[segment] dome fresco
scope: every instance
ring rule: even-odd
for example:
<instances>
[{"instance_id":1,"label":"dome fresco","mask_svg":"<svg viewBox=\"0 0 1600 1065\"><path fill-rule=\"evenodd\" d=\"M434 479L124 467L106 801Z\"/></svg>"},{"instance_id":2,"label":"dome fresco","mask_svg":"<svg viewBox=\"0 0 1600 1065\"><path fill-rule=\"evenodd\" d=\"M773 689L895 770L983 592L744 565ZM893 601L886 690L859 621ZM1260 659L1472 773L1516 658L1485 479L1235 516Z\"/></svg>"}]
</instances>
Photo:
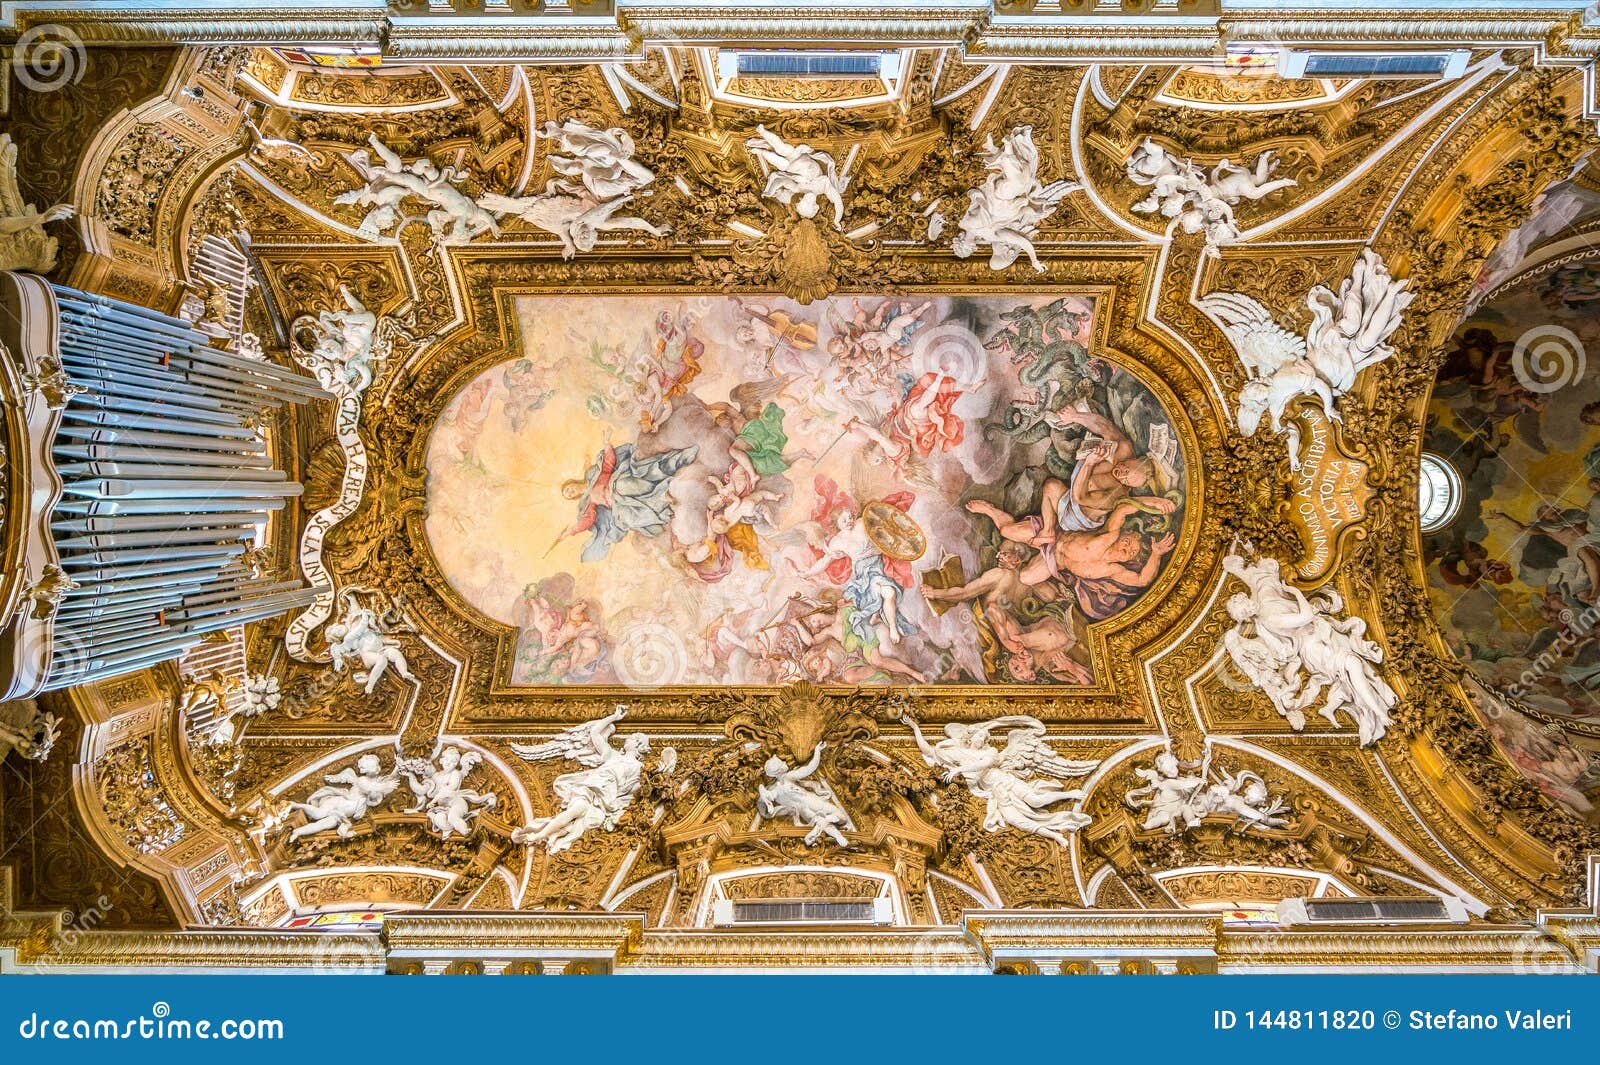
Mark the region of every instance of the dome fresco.
<instances>
[{"instance_id":1,"label":"dome fresco","mask_svg":"<svg viewBox=\"0 0 1600 1065\"><path fill-rule=\"evenodd\" d=\"M1517 266L1499 267L1498 288L1462 322L1448 342L1430 404L1425 447L1453 465L1462 482L1459 513L1447 526L1424 535L1430 598L1451 649L1476 678L1472 699L1507 756L1565 808L1592 817L1600 798L1600 583L1600 364L1600 255L1569 257L1507 283ZM1542 239L1557 239L1593 215L1600 197L1570 185L1546 198L1557 219L1535 219L1530 228Z\"/></svg>"}]
</instances>

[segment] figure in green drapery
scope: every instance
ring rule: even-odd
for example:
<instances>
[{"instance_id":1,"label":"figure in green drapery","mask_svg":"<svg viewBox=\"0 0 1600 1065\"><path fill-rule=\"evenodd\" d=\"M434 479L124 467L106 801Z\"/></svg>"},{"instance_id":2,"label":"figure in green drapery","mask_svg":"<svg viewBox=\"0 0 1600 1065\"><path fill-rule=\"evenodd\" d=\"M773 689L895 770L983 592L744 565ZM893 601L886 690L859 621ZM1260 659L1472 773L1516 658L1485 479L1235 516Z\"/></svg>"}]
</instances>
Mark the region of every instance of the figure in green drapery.
<instances>
[{"instance_id":1,"label":"figure in green drapery","mask_svg":"<svg viewBox=\"0 0 1600 1065\"><path fill-rule=\"evenodd\" d=\"M784 473L790 465L782 453L789 440L783 428L784 410L773 402L768 402L758 416L748 421L738 434L738 439L748 445L745 449L752 465L758 475L766 476Z\"/></svg>"}]
</instances>

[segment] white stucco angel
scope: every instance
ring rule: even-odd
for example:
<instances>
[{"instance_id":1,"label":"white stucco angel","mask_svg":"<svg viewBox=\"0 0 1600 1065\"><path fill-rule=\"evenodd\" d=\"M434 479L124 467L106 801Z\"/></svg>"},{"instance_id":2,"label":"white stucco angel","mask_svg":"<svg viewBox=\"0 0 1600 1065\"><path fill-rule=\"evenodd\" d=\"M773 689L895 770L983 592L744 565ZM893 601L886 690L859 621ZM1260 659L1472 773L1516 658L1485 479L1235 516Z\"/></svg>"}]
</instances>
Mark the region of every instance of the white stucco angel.
<instances>
[{"instance_id":1,"label":"white stucco angel","mask_svg":"<svg viewBox=\"0 0 1600 1065\"><path fill-rule=\"evenodd\" d=\"M1377 254L1368 247L1361 252L1349 277L1342 281L1337 293L1320 284L1311 289L1306 302L1314 318L1306 334L1307 356L1321 378L1327 382L1335 394L1343 394L1353 388L1356 377L1363 369L1387 359L1395 353L1388 340L1401 324L1402 313L1415 297L1405 280L1395 281Z\"/></svg>"},{"instance_id":2,"label":"white stucco angel","mask_svg":"<svg viewBox=\"0 0 1600 1065\"><path fill-rule=\"evenodd\" d=\"M353 832L353 823L367 816L372 809L382 804L400 785L395 771L383 772L379 757L372 753L362 754L354 766L324 777L326 784L311 793L304 802L291 802L290 808L304 813L309 822L292 830L289 837L291 842L310 835L333 829L340 838L348 838Z\"/></svg>"},{"instance_id":3,"label":"white stucco angel","mask_svg":"<svg viewBox=\"0 0 1600 1065\"><path fill-rule=\"evenodd\" d=\"M528 762L562 758L578 761L585 769L556 777L551 787L562 808L553 816L536 819L513 832L513 841L530 845L542 843L550 854L568 849L593 827L611 831L639 791L650 741L645 734L629 734L619 749L611 744L617 723L626 715L627 707L621 704L609 716L568 729L555 738L540 744L511 744L513 751ZM670 773L676 762L676 750L665 747L658 762L660 770Z\"/></svg>"},{"instance_id":4,"label":"white stucco angel","mask_svg":"<svg viewBox=\"0 0 1600 1065\"><path fill-rule=\"evenodd\" d=\"M1277 828L1288 824L1288 818L1281 815L1288 809L1282 799L1271 795L1265 780L1253 771L1243 770L1235 774L1219 768L1215 770L1216 778L1208 785L1204 799L1209 814L1231 815L1234 819L1234 828L1241 833L1251 828Z\"/></svg>"},{"instance_id":5,"label":"white stucco angel","mask_svg":"<svg viewBox=\"0 0 1600 1065\"><path fill-rule=\"evenodd\" d=\"M322 387L337 396L362 395L375 379L376 365L385 356L378 343L379 318L364 305L346 285L339 290L346 307L320 311L315 316L304 315L294 321L293 334L310 333L312 346L306 349L297 341L293 351L296 361L314 374Z\"/></svg>"},{"instance_id":6,"label":"white stucco angel","mask_svg":"<svg viewBox=\"0 0 1600 1065\"><path fill-rule=\"evenodd\" d=\"M13 750L27 760L42 762L47 759L59 737L60 728L58 720L52 713L41 711L32 700L21 700L0 705L0 760Z\"/></svg>"},{"instance_id":7,"label":"white stucco angel","mask_svg":"<svg viewBox=\"0 0 1600 1065\"><path fill-rule=\"evenodd\" d=\"M423 217L437 240L444 243L465 243L487 231L499 235L494 217L456 185L468 176L467 172L448 165L441 169L426 157L408 163L385 146L374 132L368 139L373 154L362 148L344 155L366 184L335 197L334 204L366 206L370 209L358 227L359 234L372 240L395 225L397 237L408 223L417 219L403 213L404 200L415 197L429 207Z\"/></svg>"},{"instance_id":8,"label":"white stucco angel","mask_svg":"<svg viewBox=\"0 0 1600 1065\"><path fill-rule=\"evenodd\" d=\"M1133 768L1133 774L1145 781L1144 785L1126 792L1125 801L1134 811L1147 811L1141 827L1147 831L1160 830L1176 834L1198 825L1205 815L1204 804L1201 798L1207 785L1206 776L1187 772L1195 763L1184 764L1168 749L1156 755L1152 768Z\"/></svg>"},{"instance_id":9,"label":"white stucco angel","mask_svg":"<svg viewBox=\"0 0 1600 1065\"><path fill-rule=\"evenodd\" d=\"M446 840L455 835L466 836L471 833L473 821L482 810L495 808L498 800L494 792L480 792L465 786L464 780L482 761L483 756L475 751L463 751L455 746L445 746L437 755L439 763L436 767L430 758L413 758L398 760L396 770L405 776L415 802L405 813L425 812L432 830Z\"/></svg>"},{"instance_id":10,"label":"white stucco angel","mask_svg":"<svg viewBox=\"0 0 1600 1065\"><path fill-rule=\"evenodd\" d=\"M990 135L981 158L988 173L982 186L968 191L969 206L958 224L960 231L952 242L952 252L959 258L971 257L981 243L991 246L990 268L1003 271L1024 254L1037 272L1045 270L1032 243L1041 222L1052 214L1064 197L1083 186L1065 179L1043 184L1038 177L1039 155L1033 140L1031 126L1016 126L1004 135L998 148Z\"/></svg>"},{"instance_id":11,"label":"white stucco angel","mask_svg":"<svg viewBox=\"0 0 1600 1065\"><path fill-rule=\"evenodd\" d=\"M1156 755L1153 768L1134 768L1133 772L1146 783L1126 793L1125 800L1134 811L1147 811L1141 829L1178 834L1198 826L1208 816L1218 815L1234 818L1232 827L1243 833L1251 828L1277 828L1287 824L1287 818L1280 816L1286 809L1283 799L1271 796L1265 781L1258 774L1244 769L1236 774L1211 766L1211 752L1209 748L1197 774L1187 771L1196 768L1196 763L1182 763L1169 749Z\"/></svg>"},{"instance_id":12,"label":"white stucco angel","mask_svg":"<svg viewBox=\"0 0 1600 1065\"><path fill-rule=\"evenodd\" d=\"M25 200L18 185L16 171L18 148L9 134L0 134L0 270L21 271L44 274L55 268L58 240L46 234L44 227L47 223L69 219L74 215L74 208L64 202L39 211Z\"/></svg>"},{"instance_id":13,"label":"white stucco angel","mask_svg":"<svg viewBox=\"0 0 1600 1065\"><path fill-rule=\"evenodd\" d=\"M596 201L605 201L635 193L653 183L655 174L635 158L635 143L625 130L615 127L605 130L598 130L570 117L559 125L553 122L546 122L543 137L554 142L558 154L551 152L546 161L563 180L560 186L567 192L584 191Z\"/></svg>"},{"instance_id":14,"label":"white stucco angel","mask_svg":"<svg viewBox=\"0 0 1600 1065\"><path fill-rule=\"evenodd\" d=\"M617 213L638 195L647 195L655 173L633 158L635 144L623 129L597 130L571 118L559 125L547 122L544 137L553 141L560 154L551 154L547 160L558 176L548 181L541 193L517 198L493 193L478 198L479 206L498 215L512 214L533 226L555 235L561 241L564 259L593 250L601 231L640 230L659 237L669 232L635 215Z\"/></svg>"},{"instance_id":15,"label":"white stucco angel","mask_svg":"<svg viewBox=\"0 0 1600 1065\"><path fill-rule=\"evenodd\" d=\"M1282 421L1291 403L1302 397L1316 398L1329 421L1340 419L1334 401L1353 387L1360 371L1392 356L1394 349L1387 341L1400 324L1402 313L1412 300L1406 281L1393 280L1379 256L1364 248L1349 278L1343 280L1337 293L1321 284L1312 288L1305 301L1314 319L1303 338L1282 327L1271 311L1250 296L1222 291L1205 296L1195 302L1229 337L1249 377L1237 398L1236 425L1248 437L1258 430L1263 414L1269 414L1271 430L1288 435L1291 468L1300 468L1299 433L1293 422Z\"/></svg>"},{"instance_id":16,"label":"white stucco angel","mask_svg":"<svg viewBox=\"0 0 1600 1065\"><path fill-rule=\"evenodd\" d=\"M1125 165L1126 174L1136 184L1151 188L1148 195L1130 208L1137 213L1157 213L1173 222L1169 229L1191 234L1204 233L1208 246L1213 248L1235 243L1240 233L1232 208L1242 200L1256 201L1277 190L1298 185L1294 179L1272 177L1278 165L1271 151L1261 153L1252 169L1222 159L1208 174L1188 159L1181 159L1147 137L1137 146Z\"/></svg>"},{"instance_id":17,"label":"white stucco angel","mask_svg":"<svg viewBox=\"0 0 1600 1065\"><path fill-rule=\"evenodd\" d=\"M1245 584L1250 591L1233 594L1227 602L1227 611L1236 624L1223 637L1223 646L1234 665L1273 701L1276 708L1297 731L1304 728L1306 711L1322 696L1318 712L1334 726L1341 710L1355 720L1361 745L1369 745L1386 734L1397 695L1375 668L1383 662L1381 647L1365 637L1366 623L1358 617L1338 617L1344 608L1342 597L1330 588L1326 595L1309 598L1282 579L1279 563L1268 556L1251 563L1236 548L1223 559L1223 571Z\"/></svg>"},{"instance_id":18,"label":"white stucco angel","mask_svg":"<svg viewBox=\"0 0 1600 1065\"><path fill-rule=\"evenodd\" d=\"M1082 802L1084 792L1064 787L1063 780L1088 776L1100 763L1061 758L1044 739L1045 727L1038 719L1024 715L1005 716L975 725L951 723L944 726L945 738L931 745L909 714L903 717L928 765L942 770L947 783L960 779L974 796L987 802L984 829L994 833L1008 826L1068 845L1065 833L1084 828L1092 819L1080 810L1063 808L1062 804ZM990 733L1009 726L1004 749L990 745Z\"/></svg>"},{"instance_id":19,"label":"white stucco angel","mask_svg":"<svg viewBox=\"0 0 1600 1065\"><path fill-rule=\"evenodd\" d=\"M814 846L825 833L843 848L851 845L843 832L855 830L854 823L828 783L812 776L818 767L825 744L818 742L809 761L802 766L792 767L780 756L772 755L763 766L769 783L759 784L757 791L757 810L761 817L769 819L789 818L794 825L811 829L802 840L808 846Z\"/></svg>"},{"instance_id":20,"label":"white stucco angel","mask_svg":"<svg viewBox=\"0 0 1600 1065\"><path fill-rule=\"evenodd\" d=\"M361 666L351 674L355 682L362 685L364 694L372 694L383 675L392 668L405 681L416 682L397 640L390 633L394 625L379 616L373 608L362 603L356 590L348 589L340 594L345 608L338 620L326 627L325 634L328 641L332 670L341 674L352 659Z\"/></svg>"},{"instance_id":21,"label":"white stucco angel","mask_svg":"<svg viewBox=\"0 0 1600 1065\"><path fill-rule=\"evenodd\" d=\"M785 205L792 205L802 218L811 219L819 213L821 203L824 199L832 206L834 227L841 230L844 212L842 196L849 182L848 175L840 175L836 161L830 154L805 144L791 145L762 125L757 125L755 136L746 140L745 145L750 154L760 162L768 175L762 195Z\"/></svg>"}]
</instances>

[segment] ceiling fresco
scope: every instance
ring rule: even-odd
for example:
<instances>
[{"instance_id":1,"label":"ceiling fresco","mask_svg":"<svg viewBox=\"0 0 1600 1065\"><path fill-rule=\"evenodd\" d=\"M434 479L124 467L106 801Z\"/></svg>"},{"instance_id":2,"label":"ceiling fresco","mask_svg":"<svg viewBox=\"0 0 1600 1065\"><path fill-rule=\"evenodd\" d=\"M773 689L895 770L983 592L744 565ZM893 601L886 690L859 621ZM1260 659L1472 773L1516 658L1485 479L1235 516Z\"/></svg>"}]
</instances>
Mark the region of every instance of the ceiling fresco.
<instances>
[{"instance_id":1,"label":"ceiling fresco","mask_svg":"<svg viewBox=\"0 0 1600 1065\"><path fill-rule=\"evenodd\" d=\"M305 407L251 413L270 459L305 490L270 518L250 558L264 576L304 579L310 605L244 625L182 660L11 706L71 722L27 805L6 792L5 841L20 846L29 804L61 798L83 823L70 863L29 862L11 901L32 913L74 902L79 869L125 871L139 928L286 928L361 916L533 917L642 966L790 964L787 940L743 938L716 922L735 902L834 898L890 915L825 950L915 960L889 930L948 938L1020 910L1118 922L1144 910L1222 933L1224 912L1294 913L1290 900L1366 896L1449 901L1449 934L1498 959L1539 915L1581 900L1600 833L1600 529L1600 385L1589 371L1547 388L1553 350L1519 343L1533 330L1596 352L1596 265L1565 245L1597 220L1579 163L1600 143L1580 72L1486 46L1452 79L1309 81L1204 64L994 62L940 44L897 47L892 79L809 90L791 79L720 76L715 47L669 41L604 64L410 63L340 71L267 47L176 48L11 106L27 197L74 204L82 226L55 268L65 282L188 317L236 354L296 369L323 389ZM1462 508L1442 530L1420 531L1417 482L1424 449L1462 474ZM1365 965L1411 949L1395 937L1348 947ZM94 131L68 146L49 132L77 113ZM227 285L205 272L219 246L239 264Z\"/></svg>"},{"instance_id":2,"label":"ceiling fresco","mask_svg":"<svg viewBox=\"0 0 1600 1065\"><path fill-rule=\"evenodd\" d=\"M1182 528L1186 473L1172 425L1155 396L1128 371L1099 356L1092 299L1071 296L839 297L809 305L724 298L535 297L518 302L526 355L481 373L446 407L429 442L427 535L443 574L474 608L520 631L510 683L632 686L793 683L1092 684L1085 627L1123 615L1155 584Z\"/></svg>"}]
</instances>

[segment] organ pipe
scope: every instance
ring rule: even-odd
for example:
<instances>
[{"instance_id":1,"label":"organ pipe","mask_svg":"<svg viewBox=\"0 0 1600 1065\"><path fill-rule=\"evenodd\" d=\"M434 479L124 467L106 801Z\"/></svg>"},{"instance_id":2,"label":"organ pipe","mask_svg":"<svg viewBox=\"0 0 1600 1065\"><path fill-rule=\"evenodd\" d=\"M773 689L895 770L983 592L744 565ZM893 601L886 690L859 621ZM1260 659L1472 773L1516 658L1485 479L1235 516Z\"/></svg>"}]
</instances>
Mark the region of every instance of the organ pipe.
<instances>
[{"instance_id":1,"label":"organ pipe","mask_svg":"<svg viewBox=\"0 0 1600 1065\"><path fill-rule=\"evenodd\" d=\"M327 396L314 382L293 370L212 347L211 339L182 320L130 303L55 285L31 275L0 272L0 393L6 401L4 497L0 501L6 568L0 603L0 699L11 699L103 679L176 657L211 633L304 607L322 589L256 575L240 558L254 543L258 526L303 490L272 464L263 440L247 422L258 412Z\"/></svg>"}]
</instances>

